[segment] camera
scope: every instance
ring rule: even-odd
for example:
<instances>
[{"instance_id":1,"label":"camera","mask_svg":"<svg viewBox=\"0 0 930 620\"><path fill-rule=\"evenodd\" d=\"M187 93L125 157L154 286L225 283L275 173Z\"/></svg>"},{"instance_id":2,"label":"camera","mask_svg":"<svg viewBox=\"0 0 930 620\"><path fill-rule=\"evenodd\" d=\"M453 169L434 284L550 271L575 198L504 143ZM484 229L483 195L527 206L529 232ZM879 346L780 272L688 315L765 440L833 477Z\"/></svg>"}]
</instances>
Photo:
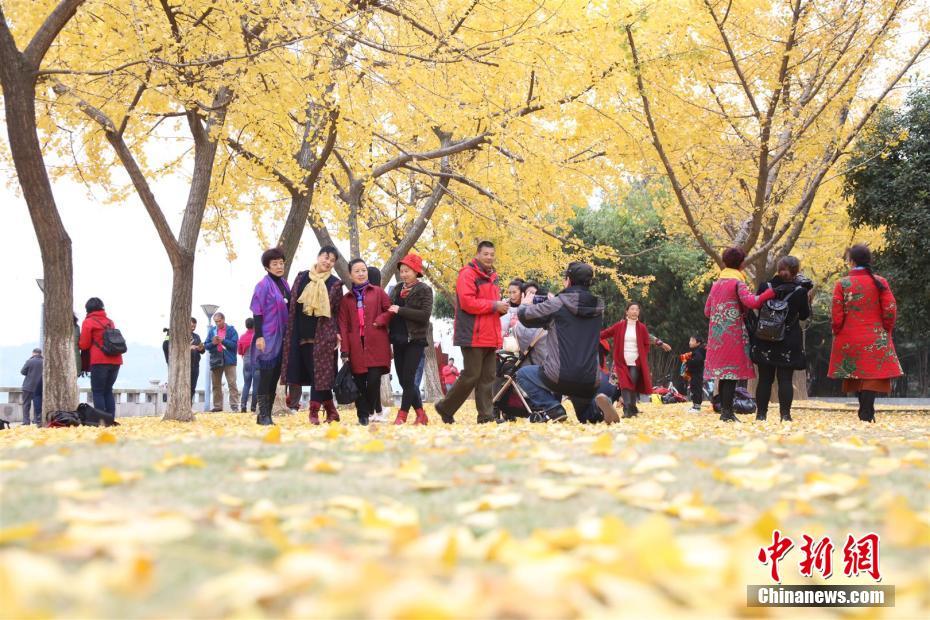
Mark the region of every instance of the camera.
<instances>
[{"instance_id":1,"label":"camera","mask_svg":"<svg viewBox=\"0 0 930 620\"><path fill-rule=\"evenodd\" d=\"M533 296L532 302L535 306L535 304L539 304L544 302L547 301L548 297L547 295L543 295L537 294Z\"/></svg>"}]
</instances>

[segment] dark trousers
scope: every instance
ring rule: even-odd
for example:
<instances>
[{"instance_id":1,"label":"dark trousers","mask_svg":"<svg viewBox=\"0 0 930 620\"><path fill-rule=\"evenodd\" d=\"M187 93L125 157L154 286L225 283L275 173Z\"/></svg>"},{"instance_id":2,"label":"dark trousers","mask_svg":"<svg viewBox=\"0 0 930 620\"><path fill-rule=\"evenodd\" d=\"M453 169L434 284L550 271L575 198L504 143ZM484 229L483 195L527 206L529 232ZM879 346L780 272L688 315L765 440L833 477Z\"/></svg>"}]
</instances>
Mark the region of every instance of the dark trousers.
<instances>
[{"instance_id":1,"label":"dark trousers","mask_svg":"<svg viewBox=\"0 0 930 620\"><path fill-rule=\"evenodd\" d=\"M375 404L380 401L380 389L382 376L388 372L388 368L382 367L370 367L365 373L353 375L359 394L356 403L357 414L360 421L367 421L368 419L375 410Z\"/></svg>"},{"instance_id":2,"label":"dark trousers","mask_svg":"<svg viewBox=\"0 0 930 620\"><path fill-rule=\"evenodd\" d=\"M425 354L421 356L420 361L415 373L415 384L418 390L420 389L424 372L425 364ZM424 352L426 345L424 340L424 342Z\"/></svg>"},{"instance_id":3,"label":"dark trousers","mask_svg":"<svg viewBox=\"0 0 930 620\"><path fill-rule=\"evenodd\" d=\"M191 402L193 403L195 396L196 392L196 388L199 377L199 364L192 364L191 369Z\"/></svg>"},{"instance_id":4,"label":"dark trousers","mask_svg":"<svg viewBox=\"0 0 930 620\"><path fill-rule=\"evenodd\" d=\"M474 389L478 418L485 420L493 419L492 406L492 388L495 377L496 357L494 348L488 347L461 347L464 366L460 376L444 398L437 402L435 406L438 412L453 416Z\"/></svg>"},{"instance_id":5,"label":"dark trousers","mask_svg":"<svg viewBox=\"0 0 930 620\"><path fill-rule=\"evenodd\" d=\"M622 389L621 392L621 396L624 412L638 412L637 403L639 394L636 390ZM636 366L627 366L632 383L635 386L639 380L640 374L640 369Z\"/></svg>"},{"instance_id":6,"label":"dark trousers","mask_svg":"<svg viewBox=\"0 0 930 620\"><path fill-rule=\"evenodd\" d=\"M259 372L257 367L251 364L247 364L243 366L243 386L241 394L240 409L244 410L251 394L251 411L255 412Z\"/></svg>"},{"instance_id":7,"label":"dark trousers","mask_svg":"<svg viewBox=\"0 0 930 620\"><path fill-rule=\"evenodd\" d=\"M718 391L720 396L721 408L721 413L733 413L733 404L735 396L735 392L737 385L737 380L733 379L723 379L719 380L719 386Z\"/></svg>"},{"instance_id":8,"label":"dark trousers","mask_svg":"<svg viewBox=\"0 0 930 620\"><path fill-rule=\"evenodd\" d=\"M781 414L790 414L793 397L793 386L792 381L794 369L785 367L778 367L767 364L758 364L758 382L756 391L757 411L759 415L766 415L772 391L773 384L777 376L779 408Z\"/></svg>"},{"instance_id":9,"label":"dark trousers","mask_svg":"<svg viewBox=\"0 0 930 620\"><path fill-rule=\"evenodd\" d=\"M689 384L691 395L692 404L699 409L703 400L703 372L699 373L692 373Z\"/></svg>"},{"instance_id":10,"label":"dark trousers","mask_svg":"<svg viewBox=\"0 0 930 620\"><path fill-rule=\"evenodd\" d=\"M23 399L22 410L22 424L27 425L31 424L30 411L34 413L33 417L36 425L42 425L42 387L40 383L34 392L24 391L22 395Z\"/></svg>"},{"instance_id":11,"label":"dark trousers","mask_svg":"<svg viewBox=\"0 0 930 620\"><path fill-rule=\"evenodd\" d=\"M91 388L94 405L94 407L100 410L105 411L115 416L115 401L113 391L113 387L118 375L120 366L115 364L96 364L91 367Z\"/></svg>"},{"instance_id":12,"label":"dark trousers","mask_svg":"<svg viewBox=\"0 0 930 620\"><path fill-rule=\"evenodd\" d=\"M393 348L395 368L402 390L401 410L408 411L412 408L420 409L423 405L418 385L416 381L417 371L424 356L426 342L408 342L401 344L395 344Z\"/></svg>"},{"instance_id":13,"label":"dark trousers","mask_svg":"<svg viewBox=\"0 0 930 620\"><path fill-rule=\"evenodd\" d=\"M874 420L875 413L875 409L874 405L877 394L877 392L870 390L863 390L857 393L859 404L858 416L860 420L866 421L870 421Z\"/></svg>"},{"instance_id":14,"label":"dark trousers","mask_svg":"<svg viewBox=\"0 0 930 620\"><path fill-rule=\"evenodd\" d=\"M270 396L273 402L276 388L280 378L281 368L281 360L279 359L274 367L266 368L261 368L259 376L257 393L259 397L266 396Z\"/></svg>"},{"instance_id":15,"label":"dark trousers","mask_svg":"<svg viewBox=\"0 0 930 620\"><path fill-rule=\"evenodd\" d=\"M589 423L598 423L603 421L603 414L598 407L593 399L585 406L575 409L578 419L582 424ZM615 402L619 395L618 387L610 383L610 375L602 370L600 373L601 382L597 393L607 395L611 402ZM573 407L576 402L573 400Z\"/></svg>"}]
</instances>

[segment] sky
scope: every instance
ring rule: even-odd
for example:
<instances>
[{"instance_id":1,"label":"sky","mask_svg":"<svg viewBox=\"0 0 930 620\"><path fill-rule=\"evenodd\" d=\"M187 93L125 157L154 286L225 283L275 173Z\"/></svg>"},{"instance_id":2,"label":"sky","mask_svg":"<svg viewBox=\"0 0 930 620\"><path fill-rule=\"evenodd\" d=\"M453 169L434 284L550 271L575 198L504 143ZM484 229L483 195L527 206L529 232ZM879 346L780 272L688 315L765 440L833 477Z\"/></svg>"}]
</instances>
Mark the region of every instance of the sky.
<instances>
[{"instance_id":1,"label":"sky","mask_svg":"<svg viewBox=\"0 0 930 620\"><path fill-rule=\"evenodd\" d=\"M89 297L101 297L109 314L128 341L160 346L170 311L171 271L167 256L140 201L132 193L123 204L110 205L93 196L85 186L69 181L57 181L53 189L65 227L71 236L73 253L75 310L81 319L84 315L84 304ZM38 342L42 297L35 280L42 277L40 253L25 203L14 178L10 179L0 191L4 208L0 223L0 264L4 265L1 286L9 302L0 306L0 320L7 328L0 331L0 347ZM206 320L199 305L208 303L217 304L234 326L243 326L254 286L264 273L260 262L261 248L248 220L243 219L233 224L232 236L238 256L233 262L227 259L225 247L200 239L195 262L193 302L202 329ZM187 193L183 180L174 179L156 186L155 190L175 232L179 227ZM313 262L318 246L311 230L307 232L298 252L296 263L299 268L306 268Z\"/></svg>"}]
</instances>

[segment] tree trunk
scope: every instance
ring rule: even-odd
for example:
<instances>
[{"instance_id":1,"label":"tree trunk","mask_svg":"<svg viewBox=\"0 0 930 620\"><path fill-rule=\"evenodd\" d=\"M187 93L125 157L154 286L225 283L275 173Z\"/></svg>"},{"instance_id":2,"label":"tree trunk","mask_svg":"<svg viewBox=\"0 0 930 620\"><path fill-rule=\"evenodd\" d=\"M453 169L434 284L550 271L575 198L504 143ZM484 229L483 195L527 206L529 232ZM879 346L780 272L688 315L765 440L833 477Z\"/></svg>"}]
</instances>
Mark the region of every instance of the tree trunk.
<instances>
[{"instance_id":1,"label":"tree trunk","mask_svg":"<svg viewBox=\"0 0 930 620\"><path fill-rule=\"evenodd\" d=\"M427 341L428 345L425 350L425 361L423 379L423 384L424 400L427 402L435 402L443 397L439 368L433 336L432 330L428 330L427 335Z\"/></svg>"},{"instance_id":2,"label":"tree trunk","mask_svg":"<svg viewBox=\"0 0 930 620\"><path fill-rule=\"evenodd\" d=\"M169 323L170 327L169 352L168 405L163 419L177 421L193 421L194 415L191 405L190 394L191 368L189 331L192 308L192 295L194 262L192 254L172 260L173 270Z\"/></svg>"},{"instance_id":3,"label":"tree trunk","mask_svg":"<svg viewBox=\"0 0 930 620\"><path fill-rule=\"evenodd\" d=\"M808 386L807 379L807 370L798 370L793 373L793 376L794 400L806 400L809 398L807 386Z\"/></svg>"},{"instance_id":4,"label":"tree trunk","mask_svg":"<svg viewBox=\"0 0 930 620\"><path fill-rule=\"evenodd\" d=\"M18 50L4 22L0 35L0 80L2 84L9 145L19 181L36 235L43 263L44 293L44 322L43 411L75 410L78 403L73 335L73 270L71 241L63 225L54 198L36 129L34 77Z\"/></svg>"}]
</instances>

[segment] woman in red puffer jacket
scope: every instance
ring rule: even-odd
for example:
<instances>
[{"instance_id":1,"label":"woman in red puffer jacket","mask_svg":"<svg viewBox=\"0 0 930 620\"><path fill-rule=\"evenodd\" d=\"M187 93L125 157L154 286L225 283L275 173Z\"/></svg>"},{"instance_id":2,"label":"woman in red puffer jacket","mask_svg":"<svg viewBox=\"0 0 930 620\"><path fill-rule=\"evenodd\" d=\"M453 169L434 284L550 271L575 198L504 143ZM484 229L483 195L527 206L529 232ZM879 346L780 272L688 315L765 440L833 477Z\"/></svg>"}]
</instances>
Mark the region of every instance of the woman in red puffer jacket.
<instances>
[{"instance_id":1,"label":"woman in red puffer jacket","mask_svg":"<svg viewBox=\"0 0 930 620\"><path fill-rule=\"evenodd\" d=\"M85 307L87 314L82 324L79 340L79 347L82 353L82 370L90 370L92 396L95 408L115 415L115 402L113 387L123 362L122 355L108 355L102 350L104 330L116 327L107 316L103 303L99 298L93 297L86 302Z\"/></svg>"}]
</instances>

